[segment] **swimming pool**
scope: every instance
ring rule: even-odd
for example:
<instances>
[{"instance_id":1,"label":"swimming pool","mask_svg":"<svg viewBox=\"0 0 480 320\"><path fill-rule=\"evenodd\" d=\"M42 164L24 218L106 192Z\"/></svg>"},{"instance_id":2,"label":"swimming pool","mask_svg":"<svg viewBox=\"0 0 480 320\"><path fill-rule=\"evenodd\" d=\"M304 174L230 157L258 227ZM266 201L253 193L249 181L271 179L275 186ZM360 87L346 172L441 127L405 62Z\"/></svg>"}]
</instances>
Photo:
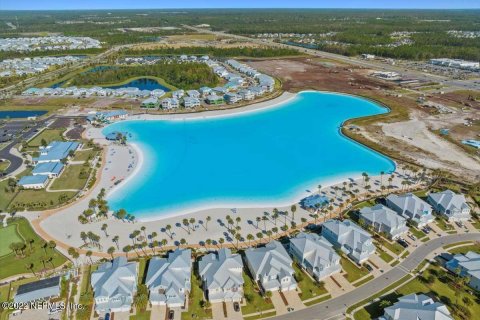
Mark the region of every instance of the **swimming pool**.
<instances>
[{"instance_id":1,"label":"swimming pool","mask_svg":"<svg viewBox=\"0 0 480 320\"><path fill-rule=\"evenodd\" d=\"M282 206L298 201L319 184L324 185L341 179L361 177L362 171L372 175L393 171L396 167L391 160L343 136L338 128L346 119L389 112L386 108L364 99L346 95L308 91L299 93L295 98L277 106L255 111L217 117L180 120L128 121L114 123L103 130L104 135L114 131L127 132L132 135L129 141L134 142L142 152L144 160L139 172L107 197L112 210L123 208L143 221L156 217L183 213L208 208L222 208Z\"/></svg>"}]
</instances>

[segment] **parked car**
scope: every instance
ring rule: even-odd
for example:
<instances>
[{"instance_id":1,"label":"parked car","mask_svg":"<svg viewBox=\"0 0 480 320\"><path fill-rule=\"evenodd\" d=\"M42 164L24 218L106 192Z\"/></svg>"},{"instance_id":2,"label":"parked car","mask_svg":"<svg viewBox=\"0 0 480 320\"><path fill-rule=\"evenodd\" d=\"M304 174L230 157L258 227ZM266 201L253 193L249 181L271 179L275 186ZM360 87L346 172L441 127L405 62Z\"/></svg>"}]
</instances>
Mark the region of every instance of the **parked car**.
<instances>
[{"instance_id":1,"label":"parked car","mask_svg":"<svg viewBox=\"0 0 480 320\"><path fill-rule=\"evenodd\" d=\"M422 230L424 233L429 234L430 230L426 227L425 226Z\"/></svg>"},{"instance_id":2,"label":"parked car","mask_svg":"<svg viewBox=\"0 0 480 320\"><path fill-rule=\"evenodd\" d=\"M238 302L234 302L233 307L235 312L239 312L240 310L240 306Z\"/></svg>"},{"instance_id":3,"label":"parked car","mask_svg":"<svg viewBox=\"0 0 480 320\"><path fill-rule=\"evenodd\" d=\"M374 271L373 270L373 269L369 264L365 263L364 264L365 268L370 272Z\"/></svg>"},{"instance_id":4,"label":"parked car","mask_svg":"<svg viewBox=\"0 0 480 320\"><path fill-rule=\"evenodd\" d=\"M406 248L408 247L408 245L406 241L402 239L398 239L397 242L398 243L403 247Z\"/></svg>"},{"instance_id":5,"label":"parked car","mask_svg":"<svg viewBox=\"0 0 480 320\"><path fill-rule=\"evenodd\" d=\"M413 234L409 234L408 237L414 241L416 240L416 238Z\"/></svg>"},{"instance_id":6,"label":"parked car","mask_svg":"<svg viewBox=\"0 0 480 320\"><path fill-rule=\"evenodd\" d=\"M173 320L174 318L174 310L169 310L168 316L168 320Z\"/></svg>"},{"instance_id":7,"label":"parked car","mask_svg":"<svg viewBox=\"0 0 480 320\"><path fill-rule=\"evenodd\" d=\"M110 313L106 313L105 316L105 320L109 320L110 318Z\"/></svg>"}]
</instances>

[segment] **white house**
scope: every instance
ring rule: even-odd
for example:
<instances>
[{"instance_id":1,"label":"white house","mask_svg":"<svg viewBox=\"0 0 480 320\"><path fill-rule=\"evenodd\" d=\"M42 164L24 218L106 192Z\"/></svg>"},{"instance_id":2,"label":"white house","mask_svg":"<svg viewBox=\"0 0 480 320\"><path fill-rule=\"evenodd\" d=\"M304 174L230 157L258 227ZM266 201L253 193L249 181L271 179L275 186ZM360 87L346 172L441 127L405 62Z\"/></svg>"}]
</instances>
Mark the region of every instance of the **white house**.
<instances>
[{"instance_id":1,"label":"white house","mask_svg":"<svg viewBox=\"0 0 480 320\"><path fill-rule=\"evenodd\" d=\"M480 254L470 251L465 254L458 254L454 255L450 261L446 262L445 267L450 271L454 273L460 272L460 276L468 276L470 280L468 284L470 287L480 292Z\"/></svg>"},{"instance_id":2,"label":"white house","mask_svg":"<svg viewBox=\"0 0 480 320\"><path fill-rule=\"evenodd\" d=\"M464 194L457 194L450 190L444 190L446 191L435 193L430 193L427 200L433 207L435 211L446 217L450 221L464 221L468 220L472 216L470 215L471 209L467 203Z\"/></svg>"},{"instance_id":3,"label":"white house","mask_svg":"<svg viewBox=\"0 0 480 320\"><path fill-rule=\"evenodd\" d=\"M264 247L254 248L250 248L245 251L245 254L247 265L254 279L260 283L264 291L282 291L295 290L297 287L297 283L294 277L294 270L292 266L293 262L286 250L280 242L273 240Z\"/></svg>"},{"instance_id":4,"label":"white house","mask_svg":"<svg viewBox=\"0 0 480 320\"><path fill-rule=\"evenodd\" d=\"M409 230L406 224L406 219L396 213L396 212L381 204L376 205L371 207L365 207L360 210L360 219L364 220L366 225L372 226L375 231L379 233L386 233L391 239L395 239L403 234Z\"/></svg>"},{"instance_id":5,"label":"white house","mask_svg":"<svg viewBox=\"0 0 480 320\"><path fill-rule=\"evenodd\" d=\"M199 271L202 281L202 285L206 296L211 303L220 302L241 301L243 297L243 286L244 282L243 277L243 264L241 256L238 254L232 254L230 250L231 249L223 248L216 253L211 253L201 258L198 264Z\"/></svg>"},{"instance_id":6,"label":"white house","mask_svg":"<svg viewBox=\"0 0 480 320\"><path fill-rule=\"evenodd\" d=\"M422 227L429 223L433 222L434 218L432 214L432 207L426 202L422 200L415 195L411 193L400 195L391 194L386 198L386 202L387 206L399 214L407 219L414 221L420 227Z\"/></svg>"},{"instance_id":7,"label":"white house","mask_svg":"<svg viewBox=\"0 0 480 320\"><path fill-rule=\"evenodd\" d=\"M347 219L343 221L335 220L331 219L326 221L322 226L321 235L331 242L335 247L339 248L353 260L357 263L360 264L367 260L375 251L375 247L373 244L371 235L353 222Z\"/></svg>"},{"instance_id":8,"label":"white house","mask_svg":"<svg viewBox=\"0 0 480 320\"><path fill-rule=\"evenodd\" d=\"M441 303L432 301L433 299L423 294L411 294L399 298L399 301L392 305L384 309L384 316L379 319L386 320L435 320L453 320L453 318L445 305Z\"/></svg>"},{"instance_id":9,"label":"white house","mask_svg":"<svg viewBox=\"0 0 480 320\"><path fill-rule=\"evenodd\" d=\"M289 252L300 265L316 279L320 280L326 277L341 271L340 257L332 247L332 244L322 237L312 233L300 233L290 240Z\"/></svg>"},{"instance_id":10,"label":"white house","mask_svg":"<svg viewBox=\"0 0 480 320\"><path fill-rule=\"evenodd\" d=\"M48 175L28 175L20 178L18 185L24 188L25 189L42 189L46 187L48 183L49 180Z\"/></svg>"}]
</instances>

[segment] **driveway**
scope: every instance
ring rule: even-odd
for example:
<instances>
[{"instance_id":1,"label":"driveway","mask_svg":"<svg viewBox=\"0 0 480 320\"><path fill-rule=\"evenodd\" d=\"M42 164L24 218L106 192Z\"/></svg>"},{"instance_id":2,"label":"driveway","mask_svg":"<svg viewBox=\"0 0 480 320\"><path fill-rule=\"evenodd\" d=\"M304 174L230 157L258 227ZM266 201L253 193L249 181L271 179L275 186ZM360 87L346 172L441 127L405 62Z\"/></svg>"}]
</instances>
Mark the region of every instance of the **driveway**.
<instances>
[{"instance_id":1,"label":"driveway","mask_svg":"<svg viewBox=\"0 0 480 320\"><path fill-rule=\"evenodd\" d=\"M130 318L130 313L128 312L116 312L113 314L113 318L116 320L129 320Z\"/></svg>"},{"instance_id":2,"label":"driveway","mask_svg":"<svg viewBox=\"0 0 480 320\"><path fill-rule=\"evenodd\" d=\"M234 302L226 302L225 305L226 305L227 315L227 319L230 320L242 320L243 318L241 311L240 309L238 312L234 310L233 303Z\"/></svg>"},{"instance_id":3,"label":"driveway","mask_svg":"<svg viewBox=\"0 0 480 320\"><path fill-rule=\"evenodd\" d=\"M299 310L305 308L305 306L299 296L298 292L294 290L289 290L291 291L287 291L283 292L283 294L285 298L288 302L288 307L290 307L294 309L295 310Z\"/></svg>"},{"instance_id":4,"label":"driveway","mask_svg":"<svg viewBox=\"0 0 480 320\"><path fill-rule=\"evenodd\" d=\"M287 313L287 307L284 302L282 296L281 298L280 292L276 291L272 291L272 297L271 299L275 309L277 315L281 315Z\"/></svg>"},{"instance_id":5,"label":"driveway","mask_svg":"<svg viewBox=\"0 0 480 320\"><path fill-rule=\"evenodd\" d=\"M346 318L341 315L345 312L347 307L361 301L366 298L374 294L394 282L399 280L408 273L404 270L413 271L425 258L432 254L438 254L444 251L440 248L446 245L464 241L480 241L480 233L470 233L468 234L460 234L450 235L440 238L433 239L422 244L402 262L381 276L368 282L362 286L342 295L324 302L302 310L293 312L276 317L276 319L287 320L309 319L313 320L320 319L330 319L335 318L342 319Z\"/></svg>"},{"instance_id":6,"label":"driveway","mask_svg":"<svg viewBox=\"0 0 480 320\"><path fill-rule=\"evenodd\" d=\"M217 302L219 303L213 303L211 304L212 308L212 312L213 320L221 320L226 319L224 315L223 308L223 303L221 302Z\"/></svg>"},{"instance_id":7,"label":"driveway","mask_svg":"<svg viewBox=\"0 0 480 320\"><path fill-rule=\"evenodd\" d=\"M156 305L151 307L151 314L150 319L153 320L162 320L166 319L166 314L167 309L166 306L162 305L160 306Z\"/></svg>"}]
</instances>

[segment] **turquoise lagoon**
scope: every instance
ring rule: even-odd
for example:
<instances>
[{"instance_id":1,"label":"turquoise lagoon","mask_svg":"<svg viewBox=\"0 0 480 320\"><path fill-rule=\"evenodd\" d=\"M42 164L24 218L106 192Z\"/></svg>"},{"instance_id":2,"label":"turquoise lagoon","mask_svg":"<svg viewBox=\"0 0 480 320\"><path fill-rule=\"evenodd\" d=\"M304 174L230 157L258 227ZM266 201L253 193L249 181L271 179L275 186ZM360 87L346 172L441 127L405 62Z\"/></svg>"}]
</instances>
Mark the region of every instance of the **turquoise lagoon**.
<instances>
[{"instance_id":1,"label":"turquoise lagoon","mask_svg":"<svg viewBox=\"0 0 480 320\"><path fill-rule=\"evenodd\" d=\"M357 117L386 113L389 109L362 98L339 94L305 91L288 101L278 105L254 111L214 117L178 120L133 120L114 123L103 130L104 135L114 131L128 132L131 136L128 141L135 143L142 150L144 161L136 174L107 196L110 206L114 211L123 208L141 220L151 220L155 218L211 208L263 207L288 205L314 191L319 184L325 185L343 179L361 177L362 172L377 176L381 171L392 172L396 166L390 159L343 136L339 129L345 120Z\"/></svg>"}]
</instances>

